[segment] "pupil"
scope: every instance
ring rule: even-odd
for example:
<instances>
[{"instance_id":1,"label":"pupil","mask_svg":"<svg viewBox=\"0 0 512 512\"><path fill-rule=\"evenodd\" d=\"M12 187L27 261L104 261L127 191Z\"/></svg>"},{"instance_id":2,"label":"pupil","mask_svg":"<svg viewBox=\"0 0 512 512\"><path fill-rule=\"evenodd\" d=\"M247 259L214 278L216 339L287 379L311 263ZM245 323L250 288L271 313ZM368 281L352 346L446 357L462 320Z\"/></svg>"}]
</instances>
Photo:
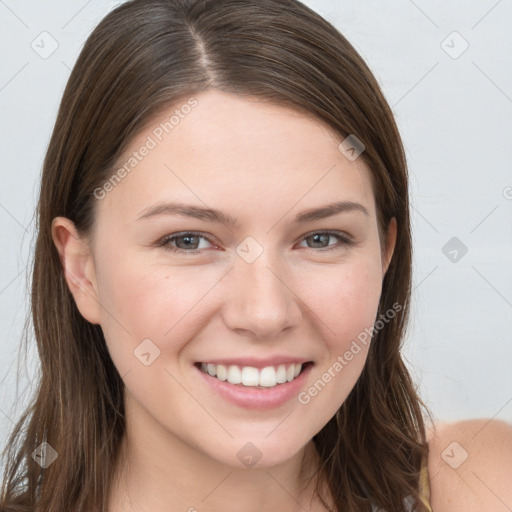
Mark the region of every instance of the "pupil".
<instances>
[{"instance_id":1,"label":"pupil","mask_svg":"<svg viewBox=\"0 0 512 512\"><path fill-rule=\"evenodd\" d=\"M194 236L185 236L181 237L184 242L184 244L186 247L190 247L192 240L192 246L193 244L193 239L196 237Z\"/></svg>"},{"instance_id":2,"label":"pupil","mask_svg":"<svg viewBox=\"0 0 512 512\"><path fill-rule=\"evenodd\" d=\"M319 242L319 238L326 237L329 235L321 234L315 234L317 235L313 235L313 240L314 238L315 243Z\"/></svg>"}]
</instances>

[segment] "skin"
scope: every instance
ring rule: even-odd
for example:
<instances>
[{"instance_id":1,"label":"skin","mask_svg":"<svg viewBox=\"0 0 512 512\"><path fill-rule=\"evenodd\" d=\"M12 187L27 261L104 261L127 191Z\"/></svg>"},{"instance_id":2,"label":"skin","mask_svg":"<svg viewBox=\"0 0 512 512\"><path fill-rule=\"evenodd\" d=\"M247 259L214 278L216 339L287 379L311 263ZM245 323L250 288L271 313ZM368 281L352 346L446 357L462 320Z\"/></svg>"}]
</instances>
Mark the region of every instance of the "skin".
<instances>
[{"instance_id":1,"label":"skin","mask_svg":"<svg viewBox=\"0 0 512 512\"><path fill-rule=\"evenodd\" d=\"M80 311L87 320L102 327L111 357L126 385L127 430L109 511L169 510L226 511L325 510L312 494L317 457L312 438L337 411L359 378L369 347L361 344L361 351L306 405L294 398L278 408L262 411L249 410L227 402L204 384L193 363L234 356L263 357L291 354L314 362L303 389L310 388L375 320L384 276L394 249L397 225L392 220L381 242L369 170L360 158L350 162L338 149L341 138L315 118L279 106L210 90L195 96L199 104L139 162L133 171L97 202L95 228L91 240L80 239L71 221L60 216L53 220L52 235L63 262L67 282ZM239 220L236 227L175 215L162 215L136 220L150 205L171 200L221 210ZM336 201L352 201L363 205L368 214L352 211L299 225L293 220L297 213ZM166 235L200 232L206 236L188 250L182 239L166 243L182 250L175 253L158 244ZM176 110L174 105L133 140L120 162L141 147L156 127ZM148 367L135 357L134 350L148 337L159 348L160 354ZM264 250L251 264L237 254L237 248L249 236ZM250 441L262 456L250 469L241 462L236 453ZM347 246L333 236L317 242L308 237L325 229L347 235L355 242Z\"/></svg>"},{"instance_id":2,"label":"skin","mask_svg":"<svg viewBox=\"0 0 512 512\"><path fill-rule=\"evenodd\" d=\"M429 456L428 467L431 489L431 504L434 512L476 512L480 511L505 512L512 510L512 424L496 419L473 419L452 423L441 423L429 432Z\"/></svg>"}]
</instances>

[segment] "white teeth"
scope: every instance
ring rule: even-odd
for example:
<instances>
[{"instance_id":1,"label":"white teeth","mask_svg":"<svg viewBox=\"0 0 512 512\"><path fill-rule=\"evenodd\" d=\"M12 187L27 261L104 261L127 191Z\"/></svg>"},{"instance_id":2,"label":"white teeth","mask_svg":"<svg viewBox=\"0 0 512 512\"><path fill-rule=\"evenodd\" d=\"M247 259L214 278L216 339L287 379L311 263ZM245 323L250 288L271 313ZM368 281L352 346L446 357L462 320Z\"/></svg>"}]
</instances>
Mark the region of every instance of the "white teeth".
<instances>
[{"instance_id":1,"label":"white teeth","mask_svg":"<svg viewBox=\"0 0 512 512\"><path fill-rule=\"evenodd\" d=\"M277 384L276 375L276 370L272 367L266 367L261 370L259 377L259 385L265 387L272 387Z\"/></svg>"},{"instance_id":2,"label":"white teeth","mask_svg":"<svg viewBox=\"0 0 512 512\"><path fill-rule=\"evenodd\" d=\"M242 372L242 384L245 386L259 386L259 373L257 368L249 367L243 367Z\"/></svg>"},{"instance_id":3,"label":"white teeth","mask_svg":"<svg viewBox=\"0 0 512 512\"><path fill-rule=\"evenodd\" d=\"M217 375L216 375L219 380L223 381L227 380L228 373L227 370L226 366L222 365L217 365Z\"/></svg>"},{"instance_id":4,"label":"white teeth","mask_svg":"<svg viewBox=\"0 0 512 512\"><path fill-rule=\"evenodd\" d=\"M277 385L292 381L298 376L302 368L302 364L278 365L277 367L271 366L260 369L248 366L241 368L235 365L226 366L221 364L217 365L210 363L201 363L201 370L213 377L215 377L222 381L226 381L232 384L241 384L248 387L273 387Z\"/></svg>"},{"instance_id":5,"label":"white teeth","mask_svg":"<svg viewBox=\"0 0 512 512\"><path fill-rule=\"evenodd\" d=\"M287 381L286 378L286 369L285 365L279 365L276 374L276 379L277 383L284 383Z\"/></svg>"},{"instance_id":6,"label":"white teeth","mask_svg":"<svg viewBox=\"0 0 512 512\"><path fill-rule=\"evenodd\" d=\"M227 381L230 383L234 384L238 384L242 383L242 378L240 369L237 366L231 365L228 370L227 377Z\"/></svg>"}]
</instances>

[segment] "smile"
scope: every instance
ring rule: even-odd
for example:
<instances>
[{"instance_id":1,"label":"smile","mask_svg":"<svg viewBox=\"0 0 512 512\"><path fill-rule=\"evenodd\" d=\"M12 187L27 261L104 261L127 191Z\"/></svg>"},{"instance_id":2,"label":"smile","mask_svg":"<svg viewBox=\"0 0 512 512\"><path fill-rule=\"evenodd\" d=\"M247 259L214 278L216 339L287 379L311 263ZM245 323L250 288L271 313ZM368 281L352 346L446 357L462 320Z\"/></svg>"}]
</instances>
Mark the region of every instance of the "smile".
<instances>
[{"instance_id":1,"label":"smile","mask_svg":"<svg viewBox=\"0 0 512 512\"><path fill-rule=\"evenodd\" d=\"M239 385L249 387L256 387L271 388L294 380L309 363L302 364L298 363L282 364L275 366L268 366L260 369L249 366L227 365L207 363L197 363L200 370L221 381L226 381L231 384Z\"/></svg>"}]
</instances>

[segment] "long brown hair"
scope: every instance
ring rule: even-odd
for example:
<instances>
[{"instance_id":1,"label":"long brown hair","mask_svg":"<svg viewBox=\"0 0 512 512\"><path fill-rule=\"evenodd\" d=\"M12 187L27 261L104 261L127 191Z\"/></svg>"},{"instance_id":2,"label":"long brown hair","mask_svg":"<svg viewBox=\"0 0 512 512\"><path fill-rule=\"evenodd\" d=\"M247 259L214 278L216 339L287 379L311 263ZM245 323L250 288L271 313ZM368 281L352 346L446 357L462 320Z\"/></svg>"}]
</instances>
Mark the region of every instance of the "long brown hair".
<instances>
[{"instance_id":1,"label":"long brown hair","mask_svg":"<svg viewBox=\"0 0 512 512\"><path fill-rule=\"evenodd\" d=\"M408 319L411 284L411 246L407 166L401 139L390 109L374 76L356 50L331 24L297 0L129 0L107 15L88 38L67 83L43 166L37 214L37 240L32 271L31 310L42 374L33 401L13 430L3 456L7 462L0 501L0 511L60 511L105 509L125 428L123 382L109 355L101 328L86 321L79 312L66 283L60 259L51 235L52 219L61 215L73 221L80 235L90 236L94 226L95 190L110 178L124 149L151 119L179 100L213 87L301 110L325 122L341 136L355 135L366 147L360 157L370 167L381 234L394 216L398 230L394 253L383 282L378 314L394 309L396 314L375 331L362 374L345 402L314 439L322 464L322 470L338 511L369 511L370 503L390 512L404 510L403 499L408 496L418 500L420 468L428 453L423 406L399 351ZM46 440L59 456L45 470L31 455ZM418 502L416 511L427 510Z\"/></svg>"}]
</instances>

